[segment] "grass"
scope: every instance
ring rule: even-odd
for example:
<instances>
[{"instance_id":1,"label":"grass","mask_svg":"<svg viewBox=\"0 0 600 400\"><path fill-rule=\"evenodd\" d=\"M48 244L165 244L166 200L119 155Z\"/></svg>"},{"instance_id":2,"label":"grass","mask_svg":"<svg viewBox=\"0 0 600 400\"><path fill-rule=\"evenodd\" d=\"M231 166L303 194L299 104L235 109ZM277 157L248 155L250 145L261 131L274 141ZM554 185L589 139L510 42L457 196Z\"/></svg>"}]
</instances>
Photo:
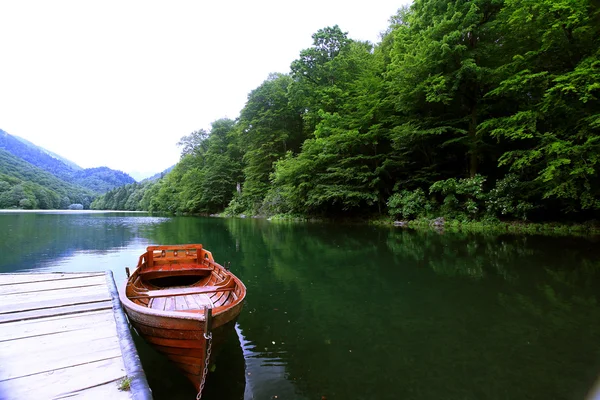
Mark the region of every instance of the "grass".
<instances>
[{"instance_id":1,"label":"grass","mask_svg":"<svg viewBox=\"0 0 600 400\"><path fill-rule=\"evenodd\" d=\"M129 391L132 379L131 378L126 376L127 377L122 378L118 383L118 389L121 391Z\"/></svg>"}]
</instances>

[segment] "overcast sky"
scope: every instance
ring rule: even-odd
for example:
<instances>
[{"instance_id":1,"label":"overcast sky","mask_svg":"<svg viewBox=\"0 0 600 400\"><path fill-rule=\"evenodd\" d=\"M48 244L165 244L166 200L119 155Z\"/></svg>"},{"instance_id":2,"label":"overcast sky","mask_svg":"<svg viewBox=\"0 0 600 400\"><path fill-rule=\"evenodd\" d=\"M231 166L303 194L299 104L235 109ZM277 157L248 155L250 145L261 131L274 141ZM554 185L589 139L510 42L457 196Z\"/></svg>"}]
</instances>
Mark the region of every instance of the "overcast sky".
<instances>
[{"instance_id":1,"label":"overcast sky","mask_svg":"<svg viewBox=\"0 0 600 400\"><path fill-rule=\"evenodd\" d=\"M160 172L178 161L180 152L176 144L181 137L201 128L209 129L211 122L222 117L236 118L245 103L248 93L262 83L270 72L289 72L290 63L299 56L299 51L312 45L311 35L319 29L337 24L354 39L378 42L380 32L387 28L389 19L407 0L350 1L346 0L306 0L298 2L260 0L244 1L120 1L0 0L0 129L29 140L75 162L84 168L105 166L127 172L138 178Z\"/></svg>"}]
</instances>

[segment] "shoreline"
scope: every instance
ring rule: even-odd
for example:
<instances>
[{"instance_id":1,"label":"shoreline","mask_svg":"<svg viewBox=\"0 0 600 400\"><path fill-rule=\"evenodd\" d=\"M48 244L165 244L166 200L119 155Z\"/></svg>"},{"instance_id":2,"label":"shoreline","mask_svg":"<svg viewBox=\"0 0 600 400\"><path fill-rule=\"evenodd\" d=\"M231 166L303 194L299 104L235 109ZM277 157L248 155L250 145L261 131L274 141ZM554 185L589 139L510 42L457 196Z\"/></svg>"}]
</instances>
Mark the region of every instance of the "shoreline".
<instances>
[{"instance_id":1,"label":"shoreline","mask_svg":"<svg viewBox=\"0 0 600 400\"><path fill-rule=\"evenodd\" d=\"M199 214L180 214L158 213L164 215L184 215L198 217L250 219L259 219L275 223L287 223L291 222L312 223L316 222L331 223L367 224L369 225L384 226L422 231L432 231L440 233L449 232L464 232L498 234L529 234L571 236L600 236L600 221L590 221L579 223L543 222L544 223L513 221L509 222L499 221L460 221L441 217L435 218L424 218L412 220L395 220L389 217L369 218L340 218L336 219L323 217L313 217L296 215L254 216L247 215ZM30 213L53 214L123 214L127 213L142 214L156 214L148 211L102 210L71 210L67 209L61 210L56 209L51 210L0 209L0 214Z\"/></svg>"},{"instance_id":2,"label":"shoreline","mask_svg":"<svg viewBox=\"0 0 600 400\"><path fill-rule=\"evenodd\" d=\"M112 213L149 213L146 211L128 211L106 210L80 210L58 209L36 209L32 210L18 209L0 209L0 213L59 213L64 214L89 214Z\"/></svg>"}]
</instances>

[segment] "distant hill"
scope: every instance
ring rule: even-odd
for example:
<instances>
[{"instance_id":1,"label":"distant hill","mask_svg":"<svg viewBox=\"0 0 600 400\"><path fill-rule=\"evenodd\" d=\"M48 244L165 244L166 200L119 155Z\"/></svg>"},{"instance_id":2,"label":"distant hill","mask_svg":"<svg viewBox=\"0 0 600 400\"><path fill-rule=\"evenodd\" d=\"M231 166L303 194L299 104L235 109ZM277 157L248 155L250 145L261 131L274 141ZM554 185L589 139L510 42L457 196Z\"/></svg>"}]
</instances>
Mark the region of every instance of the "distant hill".
<instances>
[{"instance_id":1,"label":"distant hill","mask_svg":"<svg viewBox=\"0 0 600 400\"><path fill-rule=\"evenodd\" d=\"M13 208L38 209L48 209L67 208L73 204L80 204L87 209L96 195L90 190L75 184L66 182L52 174L37 167L5 150L0 148L0 209Z\"/></svg>"},{"instance_id":2,"label":"distant hill","mask_svg":"<svg viewBox=\"0 0 600 400\"><path fill-rule=\"evenodd\" d=\"M137 182L130 176L122 171L113 170L107 167L99 167L95 168L90 168L78 171L73 175L73 182L90 189L98 193L104 193L112 189Z\"/></svg>"},{"instance_id":3,"label":"distant hill","mask_svg":"<svg viewBox=\"0 0 600 400\"><path fill-rule=\"evenodd\" d=\"M163 177L175 167L175 165L174 165L170 167L161 172L156 174L141 181L142 182L151 181L155 181L162 178Z\"/></svg>"},{"instance_id":4,"label":"distant hill","mask_svg":"<svg viewBox=\"0 0 600 400\"><path fill-rule=\"evenodd\" d=\"M114 188L135 182L134 178L121 171L113 170L107 167L103 167L83 169L74 163L58 155L19 137L11 135L0 129L0 148L17 157L45 171L50 173L63 181L81 186L99 194L104 193Z\"/></svg>"},{"instance_id":5,"label":"distant hill","mask_svg":"<svg viewBox=\"0 0 600 400\"><path fill-rule=\"evenodd\" d=\"M0 129L0 148L23 160L56 176L64 180L68 181L75 170L60 160L51 156L36 146L29 142L20 140L4 131Z\"/></svg>"},{"instance_id":6,"label":"distant hill","mask_svg":"<svg viewBox=\"0 0 600 400\"><path fill-rule=\"evenodd\" d=\"M38 146L31 142L25 139L15 135L11 135L11 136L25 144L31 147L36 148L41 151L62 162L74 170L78 171L84 169L73 162L42 147ZM0 133L1 132L7 133L6 132L0 129Z\"/></svg>"}]
</instances>

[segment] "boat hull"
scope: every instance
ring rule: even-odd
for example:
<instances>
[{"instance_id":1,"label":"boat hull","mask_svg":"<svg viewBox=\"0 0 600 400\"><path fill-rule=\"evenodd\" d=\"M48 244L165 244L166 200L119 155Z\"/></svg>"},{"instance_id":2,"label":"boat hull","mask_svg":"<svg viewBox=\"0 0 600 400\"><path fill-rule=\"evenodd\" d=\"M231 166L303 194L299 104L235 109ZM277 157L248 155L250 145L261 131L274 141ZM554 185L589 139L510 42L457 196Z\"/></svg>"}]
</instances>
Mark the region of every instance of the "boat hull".
<instances>
[{"instance_id":1,"label":"boat hull","mask_svg":"<svg viewBox=\"0 0 600 400\"><path fill-rule=\"evenodd\" d=\"M128 278L120 295L123 307L133 328L148 343L171 360L182 371L199 391L206 363L207 347L211 345L209 364L213 363L230 330L234 328L235 322L242 309L246 291L245 287L240 280L213 260L211 254L203 249L201 245L184 245L180 246L150 246L140 258L137 268ZM206 338L207 328L211 337L210 341Z\"/></svg>"},{"instance_id":2,"label":"boat hull","mask_svg":"<svg viewBox=\"0 0 600 400\"><path fill-rule=\"evenodd\" d=\"M192 323L188 320L182 322L175 319L163 318L158 319L143 314L138 311L125 308L128 317L135 330L142 338L159 352L166 356L170 361L178 367L194 386L196 390L200 389L208 341L204 337L204 321L198 320ZM213 364L228 335L234 328L237 316L219 326L213 326L211 357L208 364ZM195 324L197 329L188 329ZM177 327L181 325L181 330Z\"/></svg>"}]
</instances>

